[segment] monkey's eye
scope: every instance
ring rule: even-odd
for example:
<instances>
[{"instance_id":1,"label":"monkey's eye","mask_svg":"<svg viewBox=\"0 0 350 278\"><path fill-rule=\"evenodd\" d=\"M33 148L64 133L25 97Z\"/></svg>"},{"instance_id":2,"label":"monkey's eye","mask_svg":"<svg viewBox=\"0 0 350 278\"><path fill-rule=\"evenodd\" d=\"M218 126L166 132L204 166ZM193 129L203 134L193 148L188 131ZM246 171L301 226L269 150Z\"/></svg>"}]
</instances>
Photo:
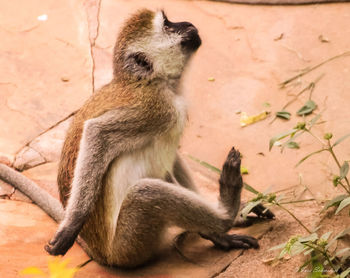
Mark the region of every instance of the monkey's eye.
<instances>
[{"instance_id":1,"label":"monkey's eye","mask_svg":"<svg viewBox=\"0 0 350 278\"><path fill-rule=\"evenodd\" d=\"M131 70L131 71L135 72L136 71L140 73L142 70L142 73L151 73L153 70L153 66L152 64L147 57L145 53L139 52L135 52L137 53L133 53L128 56L128 64Z\"/></svg>"}]
</instances>

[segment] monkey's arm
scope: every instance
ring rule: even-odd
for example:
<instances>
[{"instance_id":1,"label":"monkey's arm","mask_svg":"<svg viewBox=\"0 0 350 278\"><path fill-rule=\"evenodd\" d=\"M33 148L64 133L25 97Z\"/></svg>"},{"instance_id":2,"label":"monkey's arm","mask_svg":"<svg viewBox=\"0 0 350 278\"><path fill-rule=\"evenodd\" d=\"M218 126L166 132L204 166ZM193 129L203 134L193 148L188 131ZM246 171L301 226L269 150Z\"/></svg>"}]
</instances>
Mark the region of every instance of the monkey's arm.
<instances>
[{"instance_id":1,"label":"monkey's arm","mask_svg":"<svg viewBox=\"0 0 350 278\"><path fill-rule=\"evenodd\" d=\"M64 211L62 206L60 202L49 194L48 192L41 188L35 183L20 173L9 167L3 164L0 164L0 178L13 186L18 189L27 196L57 222L61 221L64 215Z\"/></svg>"},{"instance_id":2,"label":"monkey's arm","mask_svg":"<svg viewBox=\"0 0 350 278\"><path fill-rule=\"evenodd\" d=\"M120 109L107 112L101 116L86 121L84 125L81 141L72 183L71 196L69 197L64 218L59 227L54 237L45 248L47 252L53 255L64 255L73 244L93 207L101 191L102 179L111 161L122 154L142 146L146 140L146 136L142 136L136 129L143 123L133 122L132 127L125 123L132 121L132 119L128 118L133 111Z\"/></svg>"},{"instance_id":3,"label":"monkey's arm","mask_svg":"<svg viewBox=\"0 0 350 278\"><path fill-rule=\"evenodd\" d=\"M195 186L194 182L191 176L188 168L186 164L181 158L177 152L175 163L174 164L173 173L176 180L180 185L186 188L196 192L197 190Z\"/></svg>"}]
</instances>

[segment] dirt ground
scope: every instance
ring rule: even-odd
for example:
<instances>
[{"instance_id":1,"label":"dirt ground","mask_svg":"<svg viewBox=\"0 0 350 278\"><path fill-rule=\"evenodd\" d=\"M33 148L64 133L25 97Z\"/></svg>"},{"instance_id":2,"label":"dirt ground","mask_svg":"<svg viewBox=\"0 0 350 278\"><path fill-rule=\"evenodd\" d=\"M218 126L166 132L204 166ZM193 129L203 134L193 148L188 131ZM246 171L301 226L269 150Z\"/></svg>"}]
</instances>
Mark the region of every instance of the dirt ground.
<instances>
[{"instance_id":1,"label":"dirt ground","mask_svg":"<svg viewBox=\"0 0 350 278\"><path fill-rule=\"evenodd\" d=\"M183 82L183 91L189 102L189 119L180 147L180 152L187 162L202 193L210 200L217 200L219 175L189 158L194 157L220 169L229 149L234 145L243 155L242 163L250 173L244 176L244 181L261 191L267 190L278 191L294 186L296 198L314 198L315 201L288 206L309 228L322 223L320 233L330 230L336 232L350 226L347 210L335 217L319 214L325 201L341 193L341 189L332 187L332 177L339 172L329 153L322 153L295 167L296 163L307 154L320 148L321 144L314 138L305 134L297 139L301 149L286 149L282 154L276 146L269 152L269 138L292 128L303 119L295 113L308 100L308 93L302 94L287 110L292 113L289 121L278 119L272 123L273 115L306 86L319 78L311 97L318 105L313 115L322 112L321 123L314 128L315 134L322 139L325 132L332 132L335 140L350 132L350 56L343 56L323 65L297 80L290 88L280 90L279 83L334 56L350 51L350 3L295 6L262 6L238 5L208 1L172 0L115 0L1 1L0 27L0 161L13 166L57 197L56 179L59 156L65 134L74 113L93 92L112 78L111 62L114 42L121 25L128 16L139 8L164 9L171 21L189 21L198 27L203 43L187 69ZM283 211L274 208L276 219L237 231L259 237L261 248L257 250L223 252L212 247L210 243L196 238L188 239L183 258L171 247L162 254L159 259L139 269L130 271L102 267L91 261L77 273L77 277L306 277L308 273L295 273L302 262L301 256L273 265L268 263L275 253L267 250L285 241L292 235L305 234L298 224ZM55 232L58 225L19 192L0 180L0 277L20 277L19 271L31 265L47 270L47 255L42 248ZM253 116L265 110L271 112L267 119L242 128L240 124L241 111ZM66 254L71 266L76 266L88 260L87 256L77 244ZM350 160L350 138L338 145L335 150L340 161ZM245 191L242 199L252 198L252 194ZM344 238L343 245L350 245L349 238ZM304 185L310 190L301 195ZM296 186L301 176L303 186Z\"/></svg>"}]
</instances>

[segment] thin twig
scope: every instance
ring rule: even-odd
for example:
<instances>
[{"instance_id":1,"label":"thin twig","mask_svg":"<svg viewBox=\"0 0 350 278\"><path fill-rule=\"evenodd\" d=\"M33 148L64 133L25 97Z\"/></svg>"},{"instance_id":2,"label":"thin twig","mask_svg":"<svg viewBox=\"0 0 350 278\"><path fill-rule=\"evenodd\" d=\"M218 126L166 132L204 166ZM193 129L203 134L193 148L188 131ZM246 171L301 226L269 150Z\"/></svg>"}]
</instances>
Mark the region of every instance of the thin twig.
<instances>
[{"instance_id":1,"label":"thin twig","mask_svg":"<svg viewBox=\"0 0 350 278\"><path fill-rule=\"evenodd\" d=\"M312 232L296 217L292 212L291 213L288 209L276 202L275 203L276 205L285 211L295 219L310 235Z\"/></svg>"},{"instance_id":2,"label":"thin twig","mask_svg":"<svg viewBox=\"0 0 350 278\"><path fill-rule=\"evenodd\" d=\"M313 198L309 199L297 200L293 201L283 202L278 203L281 205L288 204L299 203L311 201L317 201Z\"/></svg>"},{"instance_id":3,"label":"thin twig","mask_svg":"<svg viewBox=\"0 0 350 278\"><path fill-rule=\"evenodd\" d=\"M279 84L281 88L285 88L286 86L287 85L293 81L303 76L320 67L325 64L338 58L350 55L350 51L347 51L343 53L332 57L304 71L300 73Z\"/></svg>"},{"instance_id":4,"label":"thin twig","mask_svg":"<svg viewBox=\"0 0 350 278\"><path fill-rule=\"evenodd\" d=\"M324 75L325 74L322 74L314 81L310 83L294 96L294 98L289 101L282 107L281 111L284 110L290 105L297 100L299 96L303 94L305 92L309 90L310 90L310 95L309 97L311 98L312 93L317 83ZM272 124L277 118L276 114L275 116L269 124Z\"/></svg>"},{"instance_id":5,"label":"thin twig","mask_svg":"<svg viewBox=\"0 0 350 278\"><path fill-rule=\"evenodd\" d=\"M80 264L76 267L81 268L83 267L92 261L94 260L92 259L90 259L86 261L81 264Z\"/></svg>"},{"instance_id":6,"label":"thin twig","mask_svg":"<svg viewBox=\"0 0 350 278\"><path fill-rule=\"evenodd\" d=\"M340 170L341 168L341 166L333 150L333 148L330 142L330 139L327 140L328 146L329 148L328 149L334 159L336 163ZM347 184L348 188L346 191L350 194L350 184L348 178L345 176L344 178Z\"/></svg>"}]
</instances>

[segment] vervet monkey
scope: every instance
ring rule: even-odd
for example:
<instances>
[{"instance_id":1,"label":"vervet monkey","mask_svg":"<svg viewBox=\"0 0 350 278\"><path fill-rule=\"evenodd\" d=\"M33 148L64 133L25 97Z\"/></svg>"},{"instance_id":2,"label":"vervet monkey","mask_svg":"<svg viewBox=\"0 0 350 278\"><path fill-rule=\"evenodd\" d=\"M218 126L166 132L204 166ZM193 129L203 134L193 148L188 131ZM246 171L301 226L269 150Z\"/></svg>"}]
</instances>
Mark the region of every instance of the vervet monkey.
<instances>
[{"instance_id":1,"label":"vervet monkey","mask_svg":"<svg viewBox=\"0 0 350 278\"><path fill-rule=\"evenodd\" d=\"M57 220L62 220L56 233L45 249L52 255L64 255L73 244L78 235L83 239L86 252L100 264L133 267L143 264L156 255L159 250L162 237L169 226L177 226L187 231L197 232L204 238L211 240L217 247L227 250L234 248L258 248L258 243L255 238L244 235L226 234L233 225L240 206L242 179L240 172L240 154L235 149L231 150L224 165L220 180L220 198L218 206L208 202L197 193L193 182L177 152L178 145L187 117L186 103L179 86L183 71L190 58L202 43L197 30L190 22L172 23L162 11L154 12L143 8L127 20L122 29L115 45L113 62L114 72L114 79L94 94L76 114L67 134L62 151L58 174L58 182L61 201L65 210L51 213ZM274 214L258 206L254 212L260 216L272 218Z\"/></svg>"}]
</instances>

